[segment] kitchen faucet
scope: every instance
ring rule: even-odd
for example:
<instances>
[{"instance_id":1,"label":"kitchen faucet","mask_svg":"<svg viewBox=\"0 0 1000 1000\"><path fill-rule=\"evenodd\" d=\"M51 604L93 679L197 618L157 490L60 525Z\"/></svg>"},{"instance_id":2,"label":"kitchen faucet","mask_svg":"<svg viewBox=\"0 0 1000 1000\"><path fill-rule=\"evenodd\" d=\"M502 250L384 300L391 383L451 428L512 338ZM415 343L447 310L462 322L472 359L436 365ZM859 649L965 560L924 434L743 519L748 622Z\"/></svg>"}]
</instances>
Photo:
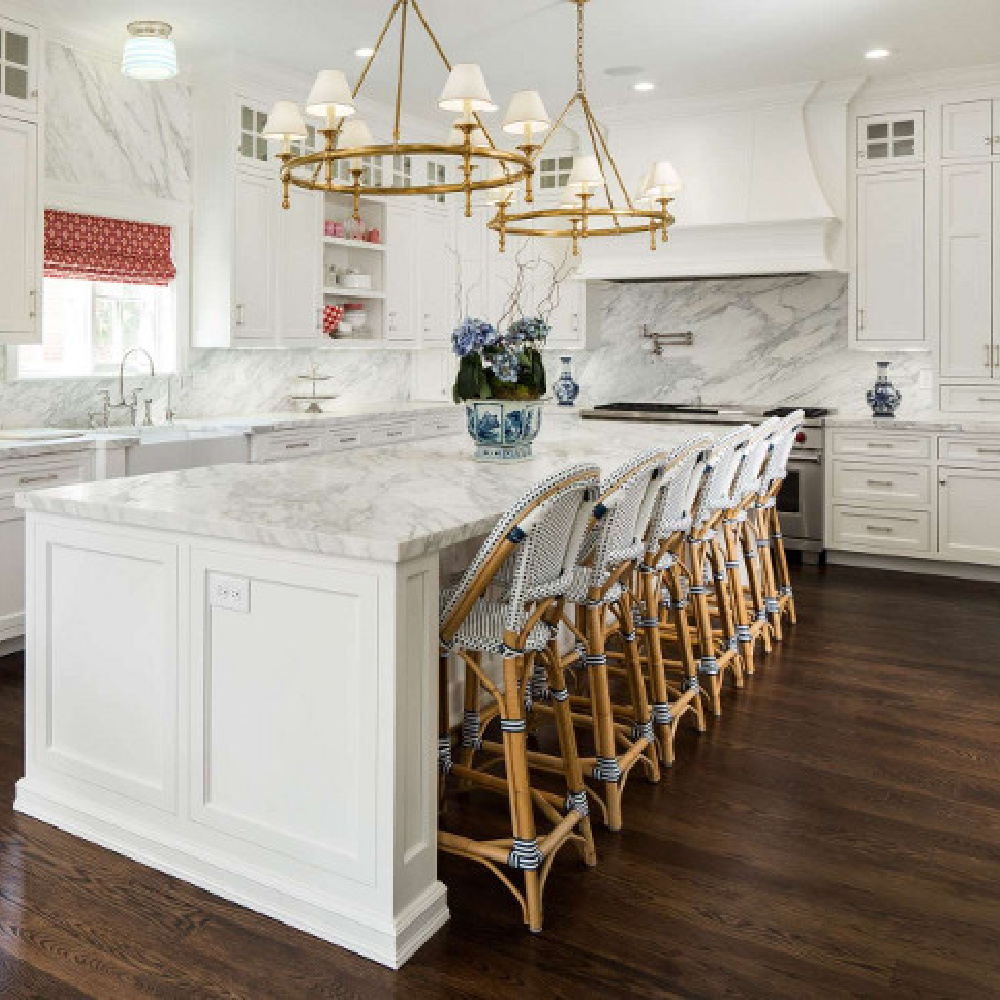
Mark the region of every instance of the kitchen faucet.
<instances>
[{"instance_id":1,"label":"kitchen faucet","mask_svg":"<svg viewBox=\"0 0 1000 1000\"><path fill-rule=\"evenodd\" d=\"M137 388L133 390L129 399L126 399L124 391L124 370L126 362L132 354L143 354L149 362L151 377L155 377L155 363L149 352L142 348L132 348L123 355L119 372L119 398L117 403L111 403L111 391L107 389L99 390L103 408L97 413L89 414L91 427L103 426L105 428L110 428L112 412L118 409L127 409L129 413L129 423L133 426L137 425L139 400ZM143 426L152 426L152 399L147 397L144 401Z\"/></svg>"}]
</instances>

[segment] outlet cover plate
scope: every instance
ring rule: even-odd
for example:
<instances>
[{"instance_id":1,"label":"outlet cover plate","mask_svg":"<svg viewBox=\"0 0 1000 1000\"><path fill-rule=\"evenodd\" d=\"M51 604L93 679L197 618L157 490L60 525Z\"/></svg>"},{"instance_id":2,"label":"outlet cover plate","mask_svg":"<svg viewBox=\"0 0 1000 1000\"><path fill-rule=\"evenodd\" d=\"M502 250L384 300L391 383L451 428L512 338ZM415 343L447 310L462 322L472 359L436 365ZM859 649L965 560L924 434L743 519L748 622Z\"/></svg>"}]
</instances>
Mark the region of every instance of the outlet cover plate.
<instances>
[{"instance_id":1,"label":"outlet cover plate","mask_svg":"<svg viewBox=\"0 0 1000 1000\"><path fill-rule=\"evenodd\" d=\"M250 610L250 580L244 577L238 577L215 573L210 573L209 578L209 602L211 607L247 614Z\"/></svg>"}]
</instances>

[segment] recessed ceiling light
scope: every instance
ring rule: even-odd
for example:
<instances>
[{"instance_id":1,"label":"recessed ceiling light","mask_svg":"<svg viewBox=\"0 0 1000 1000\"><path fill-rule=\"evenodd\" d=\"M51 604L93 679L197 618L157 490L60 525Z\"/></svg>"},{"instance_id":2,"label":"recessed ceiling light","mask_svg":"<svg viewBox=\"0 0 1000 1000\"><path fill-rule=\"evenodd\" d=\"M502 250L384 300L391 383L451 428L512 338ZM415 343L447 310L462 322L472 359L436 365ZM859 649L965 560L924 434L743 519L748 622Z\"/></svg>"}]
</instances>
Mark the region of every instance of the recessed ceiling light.
<instances>
[{"instance_id":1,"label":"recessed ceiling light","mask_svg":"<svg viewBox=\"0 0 1000 1000\"><path fill-rule=\"evenodd\" d=\"M639 81L633 85L633 89L638 92L649 92L655 90L655 84L650 81Z\"/></svg>"},{"instance_id":2,"label":"recessed ceiling light","mask_svg":"<svg viewBox=\"0 0 1000 1000\"><path fill-rule=\"evenodd\" d=\"M355 56L360 59L369 59L374 53L374 49L370 47L362 47L355 50Z\"/></svg>"},{"instance_id":3,"label":"recessed ceiling light","mask_svg":"<svg viewBox=\"0 0 1000 1000\"><path fill-rule=\"evenodd\" d=\"M892 55L891 51L885 48L873 48L865 53L865 58L869 60L881 60L887 58Z\"/></svg>"}]
</instances>

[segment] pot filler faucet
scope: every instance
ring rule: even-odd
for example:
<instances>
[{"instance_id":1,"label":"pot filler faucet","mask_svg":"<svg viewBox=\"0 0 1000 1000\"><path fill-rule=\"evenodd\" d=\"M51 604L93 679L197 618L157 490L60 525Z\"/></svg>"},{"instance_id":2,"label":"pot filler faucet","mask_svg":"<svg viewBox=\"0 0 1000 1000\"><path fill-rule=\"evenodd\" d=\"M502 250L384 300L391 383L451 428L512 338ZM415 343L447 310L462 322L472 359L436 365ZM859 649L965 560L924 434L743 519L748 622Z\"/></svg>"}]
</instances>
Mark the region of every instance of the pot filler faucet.
<instances>
[{"instance_id":1,"label":"pot filler faucet","mask_svg":"<svg viewBox=\"0 0 1000 1000\"><path fill-rule=\"evenodd\" d=\"M138 408L139 402L138 389L133 390L128 400L124 392L124 371L127 360L132 354L143 354L149 363L151 377L155 377L155 366L152 356L144 348L134 348L125 352L120 365L119 378L119 398L117 403L111 403L111 390L101 389L98 393L102 400L102 411L89 414L91 427L110 427L112 412L119 409L127 409L129 413L129 424L133 426L137 425ZM152 426L152 398L143 399L144 407L143 426Z\"/></svg>"}]
</instances>

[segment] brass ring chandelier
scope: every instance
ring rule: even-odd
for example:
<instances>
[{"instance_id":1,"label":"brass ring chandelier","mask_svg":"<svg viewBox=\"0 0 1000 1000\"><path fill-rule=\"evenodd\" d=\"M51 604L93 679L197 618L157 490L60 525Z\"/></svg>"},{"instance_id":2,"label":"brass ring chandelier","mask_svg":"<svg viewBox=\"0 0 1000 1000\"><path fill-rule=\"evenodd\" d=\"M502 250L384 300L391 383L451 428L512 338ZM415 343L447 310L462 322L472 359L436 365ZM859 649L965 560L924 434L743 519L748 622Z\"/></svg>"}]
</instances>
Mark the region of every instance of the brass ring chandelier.
<instances>
[{"instance_id":1,"label":"brass ring chandelier","mask_svg":"<svg viewBox=\"0 0 1000 1000\"><path fill-rule=\"evenodd\" d=\"M283 144L278 156L282 164L283 208L289 208L289 187L351 195L355 219L359 217L362 196L423 196L465 193L466 216L471 216L473 192L504 188L524 182L526 203L532 203L533 153L539 148L532 143L532 123L523 121L520 128L505 128L525 135L525 141L515 152L499 148L484 127L479 113L496 111L479 65L450 63L416 0L396 0L354 89L349 88L345 74L339 70L323 70L318 76L305 106L308 114L327 119L325 127L318 130L325 140L324 149L298 156L291 151L291 143L304 140L307 128L297 105L286 100L275 103L262 134ZM401 123L408 20L411 11L427 34L449 74L438 105L443 110L461 114L447 143L402 142ZM396 18L400 21L393 142L377 143L368 127L355 115L357 98ZM434 156L457 159L460 179L394 186L366 182L363 158L387 157ZM350 181L338 175L337 164L348 161Z\"/></svg>"},{"instance_id":2,"label":"brass ring chandelier","mask_svg":"<svg viewBox=\"0 0 1000 1000\"><path fill-rule=\"evenodd\" d=\"M586 91L584 51L585 31L584 7L588 0L568 0L577 6L577 80L576 89L546 140L532 151L536 162L557 130L566 120L574 106L579 106L594 155L577 156L567 186L570 201L557 207L510 211L514 193L509 193L498 202L496 215L489 223L489 228L499 234L501 251L505 250L507 235L546 238L571 239L573 255L578 255L580 241L590 237L649 233L651 250L656 250L658 237L666 242L675 219L669 210L669 204L681 188L680 180L669 161L659 161L645 174L636 200L630 195L592 109ZM610 168L625 203L616 206L608 176ZM595 203L601 192L606 204Z\"/></svg>"}]
</instances>

